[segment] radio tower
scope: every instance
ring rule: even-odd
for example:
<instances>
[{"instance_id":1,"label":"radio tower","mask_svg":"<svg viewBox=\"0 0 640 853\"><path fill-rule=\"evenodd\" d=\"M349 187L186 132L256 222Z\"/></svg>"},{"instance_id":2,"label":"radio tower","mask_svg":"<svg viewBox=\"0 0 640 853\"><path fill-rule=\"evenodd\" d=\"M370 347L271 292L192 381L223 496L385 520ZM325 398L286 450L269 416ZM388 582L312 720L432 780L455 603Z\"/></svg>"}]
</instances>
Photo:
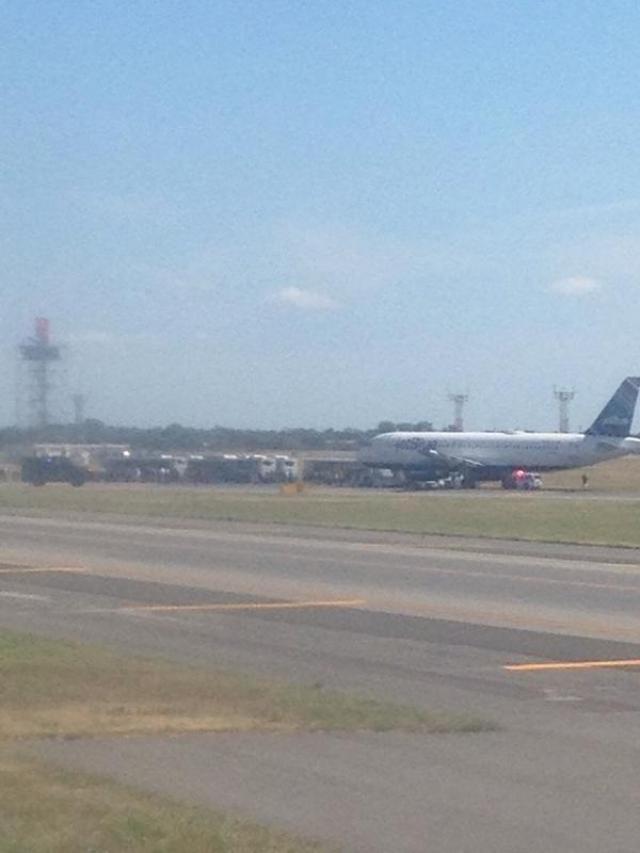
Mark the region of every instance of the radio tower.
<instances>
[{"instance_id":1,"label":"radio tower","mask_svg":"<svg viewBox=\"0 0 640 853\"><path fill-rule=\"evenodd\" d=\"M569 404L575 397L575 390L559 389L554 386L553 393L555 398L558 403L559 415L559 432L566 433L570 432L569 415Z\"/></svg>"},{"instance_id":2,"label":"radio tower","mask_svg":"<svg viewBox=\"0 0 640 853\"><path fill-rule=\"evenodd\" d=\"M464 407L469 398L469 394L455 393L450 393L448 396L450 401L454 404L454 416L453 427L455 431L462 432L464 428L463 417Z\"/></svg>"},{"instance_id":3,"label":"radio tower","mask_svg":"<svg viewBox=\"0 0 640 853\"><path fill-rule=\"evenodd\" d=\"M60 348L52 344L50 338L50 325L48 319L40 317L35 320L34 336L23 342L19 347L19 356L27 371L26 382L26 394L28 409L28 425L37 428L42 428L48 426L50 413L49 405L51 386L51 376L54 363L60 360L61 355Z\"/></svg>"}]
</instances>

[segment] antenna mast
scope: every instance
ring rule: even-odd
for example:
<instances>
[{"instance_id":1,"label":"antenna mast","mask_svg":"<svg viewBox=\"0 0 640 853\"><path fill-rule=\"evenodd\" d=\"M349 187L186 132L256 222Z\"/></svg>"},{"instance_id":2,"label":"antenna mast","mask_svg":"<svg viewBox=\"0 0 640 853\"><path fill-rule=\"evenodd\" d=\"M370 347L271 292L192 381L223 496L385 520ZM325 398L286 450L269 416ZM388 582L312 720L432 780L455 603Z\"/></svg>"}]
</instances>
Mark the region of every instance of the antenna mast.
<instances>
[{"instance_id":1,"label":"antenna mast","mask_svg":"<svg viewBox=\"0 0 640 853\"><path fill-rule=\"evenodd\" d=\"M52 380L51 376L54 363L60 360L61 356L59 347L51 343L50 334L50 324L47 318L39 317L35 319L34 335L22 343L18 348L20 361L27 367L26 391L27 401L28 425L40 429L46 427L50 420L50 393L52 385Z\"/></svg>"}]
</instances>

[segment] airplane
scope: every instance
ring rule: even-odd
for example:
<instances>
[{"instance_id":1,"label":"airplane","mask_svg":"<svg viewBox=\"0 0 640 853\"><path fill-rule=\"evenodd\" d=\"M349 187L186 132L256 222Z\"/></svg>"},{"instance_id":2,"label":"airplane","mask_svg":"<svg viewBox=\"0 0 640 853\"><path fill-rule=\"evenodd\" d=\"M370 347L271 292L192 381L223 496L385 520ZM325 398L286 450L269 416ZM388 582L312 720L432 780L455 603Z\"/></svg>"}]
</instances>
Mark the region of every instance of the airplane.
<instances>
[{"instance_id":1,"label":"airplane","mask_svg":"<svg viewBox=\"0 0 640 853\"><path fill-rule=\"evenodd\" d=\"M517 476L528 471L542 472L583 467L630 454L640 454L640 438L630 436L640 384L640 377L627 377L585 433L495 432L389 432L374 437L369 446L361 450L358 457L360 462L368 467L389 469L403 473L407 481L424 482L457 475L463 488L473 488L481 481L501 481L504 488L515 488Z\"/></svg>"}]
</instances>

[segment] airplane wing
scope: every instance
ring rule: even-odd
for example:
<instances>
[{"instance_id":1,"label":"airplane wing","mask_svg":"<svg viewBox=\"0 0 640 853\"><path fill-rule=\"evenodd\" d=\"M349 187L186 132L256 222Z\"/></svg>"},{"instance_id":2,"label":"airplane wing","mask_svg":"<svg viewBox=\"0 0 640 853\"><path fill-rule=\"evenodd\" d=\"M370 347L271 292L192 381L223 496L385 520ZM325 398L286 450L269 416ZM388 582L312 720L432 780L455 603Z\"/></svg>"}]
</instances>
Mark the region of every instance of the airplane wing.
<instances>
[{"instance_id":1,"label":"airplane wing","mask_svg":"<svg viewBox=\"0 0 640 853\"><path fill-rule=\"evenodd\" d=\"M447 463L457 465L463 464L468 467L472 467L479 468L483 467L483 463L463 457L449 454L444 454L440 451L434 450L433 449L429 451L429 455L433 458L435 458Z\"/></svg>"},{"instance_id":2,"label":"airplane wing","mask_svg":"<svg viewBox=\"0 0 640 853\"><path fill-rule=\"evenodd\" d=\"M432 442L421 437L402 438L395 443L395 447L400 450L409 450L418 452L427 459L434 463L439 462L451 466L458 466L463 465L467 467L478 468L484 467L484 464L475 460L453 454L444 453L435 446L435 442Z\"/></svg>"}]
</instances>

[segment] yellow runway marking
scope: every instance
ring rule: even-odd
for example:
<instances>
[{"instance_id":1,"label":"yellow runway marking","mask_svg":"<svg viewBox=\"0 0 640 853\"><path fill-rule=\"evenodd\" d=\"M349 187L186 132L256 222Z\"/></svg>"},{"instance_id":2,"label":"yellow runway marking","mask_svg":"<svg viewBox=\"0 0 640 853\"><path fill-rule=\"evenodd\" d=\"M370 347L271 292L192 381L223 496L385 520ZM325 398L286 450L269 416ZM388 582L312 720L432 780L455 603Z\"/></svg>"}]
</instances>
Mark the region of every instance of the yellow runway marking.
<instances>
[{"instance_id":1,"label":"yellow runway marking","mask_svg":"<svg viewBox=\"0 0 640 853\"><path fill-rule=\"evenodd\" d=\"M70 567L26 567L4 568L0 568L0 575L7 574L47 573L57 572L62 573L83 573L86 571L82 568Z\"/></svg>"},{"instance_id":2,"label":"yellow runway marking","mask_svg":"<svg viewBox=\"0 0 640 853\"><path fill-rule=\"evenodd\" d=\"M310 601L291 602L243 603L221 603L185 605L131 605L123 606L118 610L155 611L165 612L184 611L227 611L250 610L266 610L318 608L346 607L364 604L365 599L351 599L349 600Z\"/></svg>"},{"instance_id":3,"label":"yellow runway marking","mask_svg":"<svg viewBox=\"0 0 640 853\"><path fill-rule=\"evenodd\" d=\"M508 665L503 667L505 670L526 672L552 670L568 670L610 668L640 667L640 659L622 659L624 660L560 662L521 664Z\"/></svg>"}]
</instances>

